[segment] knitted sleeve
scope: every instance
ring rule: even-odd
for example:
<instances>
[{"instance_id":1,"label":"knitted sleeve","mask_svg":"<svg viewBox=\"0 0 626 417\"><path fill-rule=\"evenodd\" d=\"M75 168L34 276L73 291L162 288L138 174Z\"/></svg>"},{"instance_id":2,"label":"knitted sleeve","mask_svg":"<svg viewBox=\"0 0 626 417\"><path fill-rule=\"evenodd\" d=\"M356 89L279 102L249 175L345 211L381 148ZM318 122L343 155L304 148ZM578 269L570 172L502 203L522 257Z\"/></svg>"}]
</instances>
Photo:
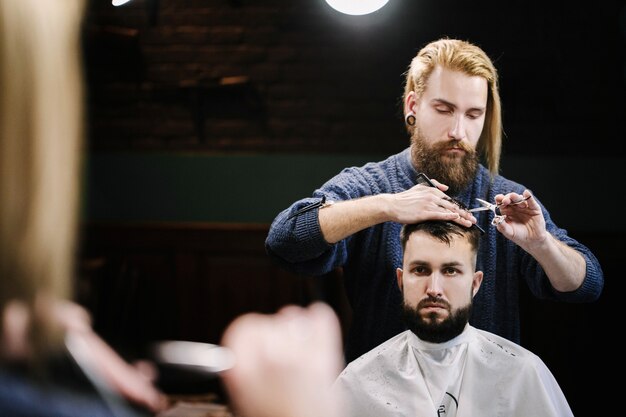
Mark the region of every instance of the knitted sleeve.
<instances>
[{"instance_id":1,"label":"knitted sleeve","mask_svg":"<svg viewBox=\"0 0 626 417\"><path fill-rule=\"evenodd\" d=\"M271 258L285 268L294 272L309 275L321 275L329 272L336 268L344 265L347 260L348 248L352 237L347 238L335 244L329 244L324 240L319 223L318 212L322 198L326 201L343 201L363 197L372 194L369 177L371 173L362 168L351 167L346 168L315 191L312 196L294 202L291 206L279 213L272 223L265 244L266 251Z\"/></svg>"},{"instance_id":2,"label":"knitted sleeve","mask_svg":"<svg viewBox=\"0 0 626 417\"><path fill-rule=\"evenodd\" d=\"M566 230L558 227L553 221L545 207L537 200L541 207L545 218L547 231L557 239L575 250L584 257L586 265L586 274L582 285L577 290L569 292L559 292L552 287L547 276L542 268L534 258L520 248L522 258L520 264L523 273L533 294L540 298L551 299L568 302L591 302L598 299L602 291L604 283L604 278L602 269L598 260L588 247L569 236Z\"/></svg>"}]
</instances>

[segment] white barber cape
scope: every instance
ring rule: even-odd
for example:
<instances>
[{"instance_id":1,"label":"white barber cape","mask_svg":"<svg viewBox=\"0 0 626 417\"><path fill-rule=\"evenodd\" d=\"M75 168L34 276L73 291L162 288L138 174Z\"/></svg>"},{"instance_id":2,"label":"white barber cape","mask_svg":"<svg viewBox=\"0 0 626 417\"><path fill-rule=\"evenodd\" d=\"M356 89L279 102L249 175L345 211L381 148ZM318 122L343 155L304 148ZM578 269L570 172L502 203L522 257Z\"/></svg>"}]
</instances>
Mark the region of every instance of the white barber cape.
<instances>
[{"instance_id":1,"label":"white barber cape","mask_svg":"<svg viewBox=\"0 0 626 417\"><path fill-rule=\"evenodd\" d=\"M468 324L461 334L448 342L436 344L423 341L410 331L406 331L392 338L350 363L336 380L332 389L345 398L348 416L355 417L416 416L433 417L555 417L574 416L555 378L540 358L526 349L494 334L474 328Z\"/></svg>"}]
</instances>

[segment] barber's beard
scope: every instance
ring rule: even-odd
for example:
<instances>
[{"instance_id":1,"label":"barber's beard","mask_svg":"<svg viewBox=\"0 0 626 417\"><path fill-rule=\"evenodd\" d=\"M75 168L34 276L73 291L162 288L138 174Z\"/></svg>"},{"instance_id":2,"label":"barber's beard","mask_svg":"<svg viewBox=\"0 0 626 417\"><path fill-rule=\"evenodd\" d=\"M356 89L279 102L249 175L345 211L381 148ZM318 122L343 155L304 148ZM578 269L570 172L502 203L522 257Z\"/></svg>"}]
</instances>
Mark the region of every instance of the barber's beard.
<instances>
[{"instance_id":1,"label":"barber's beard","mask_svg":"<svg viewBox=\"0 0 626 417\"><path fill-rule=\"evenodd\" d=\"M449 186L447 194L454 196L458 194L471 183L476 174L478 166L478 158L476 150L467 145L465 142L453 140L445 142L439 142L429 146L418 126L416 125L411 138L411 155L413 164L417 170L442 183ZM462 155L454 156L445 155L445 151L453 147L461 148L466 153Z\"/></svg>"},{"instance_id":2,"label":"barber's beard","mask_svg":"<svg viewBox=\"0 0 626 417\"><path fill-rule=\"evenodd\" d=\"M412 307L403 302L402 309L402 317L404 322L408 329L418 336L422 340L433 343L442 343L452 339L462 333L470 318L472 307L472 301L460 308L452 312L450 305L446 301L435 298L429 298L419 302L416 307ZM443 306L448 310L449 314L446 318L440 321L438 314L434 312L424 317L420 314L420 310L426 303L436 303Z\"/></svg>"}]
</instances>

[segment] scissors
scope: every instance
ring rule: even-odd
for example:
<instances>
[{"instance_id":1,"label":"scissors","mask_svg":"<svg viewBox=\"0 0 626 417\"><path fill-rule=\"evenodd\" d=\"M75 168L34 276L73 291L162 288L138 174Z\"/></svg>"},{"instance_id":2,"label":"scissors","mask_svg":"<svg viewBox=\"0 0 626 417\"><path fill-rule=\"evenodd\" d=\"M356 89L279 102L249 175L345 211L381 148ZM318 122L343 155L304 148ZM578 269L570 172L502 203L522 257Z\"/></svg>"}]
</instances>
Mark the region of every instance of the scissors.
<instances>
[{"instance_id":1,"label":"scissors","mask_svg":"<svg viewBox=\"0 0 626 417\"><path fill-rule=\"evenodd\" d=\"M480 198L475 198L482 206L474 208L468 210L469 212L490 211L494 212L494 218L492 221L492 225L497 225L501 223L506 217L506 215L499 214L499 209L504 204L500 203L493 204ZM509 203L508 205L515 205L520 204L532 197L530 195L517 201Z\"/></svg>"}]
</instances>

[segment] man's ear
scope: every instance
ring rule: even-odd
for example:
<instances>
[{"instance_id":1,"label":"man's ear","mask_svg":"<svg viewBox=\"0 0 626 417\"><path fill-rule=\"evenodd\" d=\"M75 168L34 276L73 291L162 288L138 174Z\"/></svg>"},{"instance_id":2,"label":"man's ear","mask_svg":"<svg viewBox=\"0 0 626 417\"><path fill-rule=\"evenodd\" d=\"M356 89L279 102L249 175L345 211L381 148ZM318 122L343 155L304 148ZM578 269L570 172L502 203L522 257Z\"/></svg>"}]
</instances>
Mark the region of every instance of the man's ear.
<instances>
[{"instance_id":1,"label":"man's ear","mask_svg":"<svg viewBox=\"0 0 626 417\"><path fill-rule=\"evenodd\" d=\"M415 92L414 91L410 91L407 95L405 99L404 106L404 114L406 115L410 113L414 114L415 115L416 114L417 106L417 96Z\"/></svg>"},{"instance_id":2,"label":"man's ear","mask_svg":"<svg viewBox=\"0 0 626 417\"><path fill-rule=\"evenodd\" d=\"M479 289L482 282L483 276L483 272L481 271L476 271L473 278L472 285L472 296L475 296Z\"/></svg>"},{"instance_id":3,"label":"man's ear","mask_svg":"<svg viewBox=\"0 0 626 417\"><path fill-rule=\"evenodd\" d=\"M403 271L401 268L397 268L396 271L397 280L398 286L401 291L403 290L403 281L402 279Z\"/></svg>"}]
</instances>

